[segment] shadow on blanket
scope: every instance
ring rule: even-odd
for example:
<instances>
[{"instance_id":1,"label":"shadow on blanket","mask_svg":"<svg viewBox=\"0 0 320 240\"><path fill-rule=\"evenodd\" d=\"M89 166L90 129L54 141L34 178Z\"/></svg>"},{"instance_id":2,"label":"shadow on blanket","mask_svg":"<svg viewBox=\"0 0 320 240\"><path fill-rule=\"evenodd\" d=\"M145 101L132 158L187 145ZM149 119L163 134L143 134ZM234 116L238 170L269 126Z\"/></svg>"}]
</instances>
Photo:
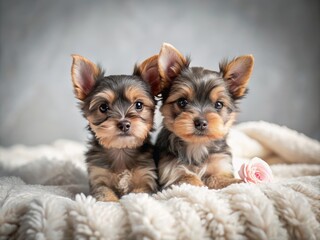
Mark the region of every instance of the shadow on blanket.
<instances>
[{"instance_id":1,"label":"shadow on blanket","mask_svg":"<svg viewBox=\"0 0 320 240\"><path fill-rule=\"evenodd\" d=\"M234 155L235 173L243 162L257 156L271 163L278 163L271 166L276 180L272 183L255 185L251 184L241 184L233 185L221 190L210 190L205 187L195 187L188 185L177 186L150 196L146 194L130 194L123 197L119 203L110 203L96 202L88 193L87 174L83 155L85 148L83 144L65 140L60 140L50 145L31 147L19 145L8 148L0 148L0 239L66 239L70 238L137 239L201 239L210 238L233 239L320 239L320 143L290 129L265 122L249 122L234 127L229 136L229 142Z\"/></svg>"}]
</instances>

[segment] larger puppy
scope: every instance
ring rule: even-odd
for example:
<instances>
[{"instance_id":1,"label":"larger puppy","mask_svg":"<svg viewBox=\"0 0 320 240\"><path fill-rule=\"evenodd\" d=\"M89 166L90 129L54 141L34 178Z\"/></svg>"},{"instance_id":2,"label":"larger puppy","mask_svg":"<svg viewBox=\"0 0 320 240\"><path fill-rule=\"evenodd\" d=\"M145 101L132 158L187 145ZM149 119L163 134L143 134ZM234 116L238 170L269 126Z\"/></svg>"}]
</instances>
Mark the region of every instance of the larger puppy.
<instances>
[{"instance_id":1,"label":"larger puppy","mask_svg":"<svg viewBox=\"0 0 320 240\"><path fill-rule=\"evenodd\" d=\"M160 185L165 188L173 184L179 184L186 183L198 186L206 185L210 188L218 189L241 181L234 178L231 153L226 142L228 131L234 121L237 110L237 103L245 94L253 66L254 58L250 55L238 57L229 62L225 61L221 63L219 72L205 69L201 67L189 67L189 60L170 44L163 44L158 59L163 104L160 110L163 116L163 128L158 137L156 145L157 150L156 159L158 163L159 179Z\"/></svg>"}]
</instances>

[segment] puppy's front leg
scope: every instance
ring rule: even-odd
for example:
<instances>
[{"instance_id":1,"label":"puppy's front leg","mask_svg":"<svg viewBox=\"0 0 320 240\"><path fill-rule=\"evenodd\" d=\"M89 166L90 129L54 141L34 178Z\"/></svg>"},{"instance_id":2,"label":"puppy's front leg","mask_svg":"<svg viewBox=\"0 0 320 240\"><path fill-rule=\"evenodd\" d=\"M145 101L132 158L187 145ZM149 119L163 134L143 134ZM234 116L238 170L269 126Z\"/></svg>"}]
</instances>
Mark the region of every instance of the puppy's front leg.
<instances>
[{"instance_id":1,"label":"puppy's front leg","mask_svg":"<svg viewBox=\"0 0 320 240\"><path fill-rule=\"evenodd\" d=\"M188 166L183 164L178 161L178 159L171 157L165 157L159 160L159 179L160 185L164 188L166 188L174 184L179 185L185 183L190 184L196 186L204 186L204 184L201 180L199 176L188 168Z\"/></svg>"},{"instance_id":2,"label":"puppy's front leg","mask_svg":"<svg viewBox=\"0 0 320 240\"><path fill-rule=\"evenodd\" d=\"M198 176L194 174L186 173L182 175L178 181L176 181L176 184L180 184L178 185L185 183L196 186L204 186L204 184Z\"/></svg>"},{"instance_id":3,"label":"puppy's front leg","mask_svg":"<svg viewBox=\"0 0 320 240\"><path fill-rule=\"evenodd\" d=\"M232 184L236 183L240 183L244 182L240 179L233 178L225 176L210 176L206 178L205 179L204 181L207 186L212 189L219 189L224 188Z\"/></svg>"},{"instance_id":4,"label":"puppy's front leg","mask_svg":"<svg viewBox=\"0 0 320 240\"><path fill-rule=\"evenodd\" d=\"M226 154L211 154L207 162L207 169L205 174L203 178L205 185L206 185L210 188L215 189L220 189L228 186L234 183L239 183L244 182L240 179L236 179L234 176L233 172L232 159L230 155Z\"/></svg>"},{"instance_id":5,"label":"puppy's front leg","mask_svg":"<svg viewBox=\"0 0 320 240\"><path fill-rule=\"evenodd\" d=\"M156 175L155 166L149 167L150 166L146 167L139 167L133 170L132 183L133 190L132 188L131 192L138 193L155 193L158 189L157 183L156 181L157 177Z\"/></svg>"},{"instance_id":6,"label":"puppy's front leg","mask_svg":"<svg viewBox=\"0 0 320 240\"><path fill-rule=\"evenodd\" d=\"M91 190L91 194L95 197L97 201L110 202L118 202L119 200L119 198L114 191L110 188L106 186L102 185L99 186L93 185Z\"/></svg>"},{"instance_id":7,"label":"puppy's front leg","mask_svg":"<svg viewBox=\"0 0 320 240\"><path fill-rule=\"evenodd\" d=\"M114 182L115 178L114 174L107 169L105 168L95 166L91 166L88 169L89 171L90 191L91 195L97 199L97 201L112 202L116 202L120 201L118 196L110 186L114 186Z\"/></svg>"}]
</instances>

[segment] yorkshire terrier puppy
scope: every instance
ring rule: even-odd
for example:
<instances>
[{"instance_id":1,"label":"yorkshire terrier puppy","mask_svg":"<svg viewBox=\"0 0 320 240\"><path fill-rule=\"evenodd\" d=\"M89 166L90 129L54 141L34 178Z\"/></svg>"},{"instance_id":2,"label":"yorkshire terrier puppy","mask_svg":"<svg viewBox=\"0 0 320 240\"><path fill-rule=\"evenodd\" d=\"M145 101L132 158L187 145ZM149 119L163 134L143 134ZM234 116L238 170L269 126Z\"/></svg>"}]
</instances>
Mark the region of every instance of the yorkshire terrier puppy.
<instances>
[{"instance_id":1,"label":"yorkshire terrier puppy","mask_svg":"<svg viewBox=\"0 0 320 240\"><path fill-rule=\"evenodd\" d=\"M135 66L133 75L117 75L105 76L101 68L82 56L72 54L73 60L71 72L73 85L76 98L80 99L80 105L83 115L88 121L88 128L91 135L91 139L89 143L89 149L86 154L86 160L88 168L90 190L92 195L99 201L118 201L123 195L131 192L138 193L143 192L150 193L157 190L157 177L152 153L153 149L149 141L149 133L153 127L153 120L155 105L155 101L152 93L159 87L152 83L159 77L158 70L157 55L146 60L141 64Z\"/></svg>"},{"instance_id":2,"label":"yorkshire terrier puppy","mask_svg":"<svg viewBox=\"0 0 320 240\"><path fill-rule=\"evenodd\" d=\"M219 189L234 183L238 183L242 181L234 178L231 153L226 142L227 132L234 121L237 110L237 101L243 97L247 91L247 86L253 67L254 57L249 55L236 58L229 62L223 61L220 65L220 71L216 72L199 67L189 67L190 60L182 55L179 51L169 44L163 44L158 59L162 99L163 104L160 109L163 116L163 127L158 136L156 147L157 151L155 155L158 167L160 187L165 188L173 184L179 184L186 183L197 186L207 186L214 189Z\"/></svg>"}]
</instances>

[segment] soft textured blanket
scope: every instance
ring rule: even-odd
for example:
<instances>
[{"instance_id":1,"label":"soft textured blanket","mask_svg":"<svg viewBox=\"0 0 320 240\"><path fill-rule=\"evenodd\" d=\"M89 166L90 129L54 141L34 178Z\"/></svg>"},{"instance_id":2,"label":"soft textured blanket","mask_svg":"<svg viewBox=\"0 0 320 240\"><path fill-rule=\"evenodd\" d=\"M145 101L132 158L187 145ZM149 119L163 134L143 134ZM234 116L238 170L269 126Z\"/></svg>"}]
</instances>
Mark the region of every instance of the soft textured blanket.
<instances>
[{"instance_id":1,"label":"soft textured blanket","mask_svg":"<svg viewBox=\"0 0 320 240\"><path fill-rule=\"evenodd\" d=\"M320 143L292 130L265 122L248 122L234 127L229 136L229 143L233 152L236 173L242 163L254 157L259 157L270 163L277 163L271 167L275 177L275 182L266 184L235 184L221 190L210 190L205 187L195 187L188 185L176 186L150 196L146 194L130 194L123 197L119 203L109 203L97 202L88 195L87 175L84 160L85 145L61 139L52 144L34 147L16 146L9 148L0 148L0 239L213 239L320 239Z\"/></svg>"}]
</instances>

